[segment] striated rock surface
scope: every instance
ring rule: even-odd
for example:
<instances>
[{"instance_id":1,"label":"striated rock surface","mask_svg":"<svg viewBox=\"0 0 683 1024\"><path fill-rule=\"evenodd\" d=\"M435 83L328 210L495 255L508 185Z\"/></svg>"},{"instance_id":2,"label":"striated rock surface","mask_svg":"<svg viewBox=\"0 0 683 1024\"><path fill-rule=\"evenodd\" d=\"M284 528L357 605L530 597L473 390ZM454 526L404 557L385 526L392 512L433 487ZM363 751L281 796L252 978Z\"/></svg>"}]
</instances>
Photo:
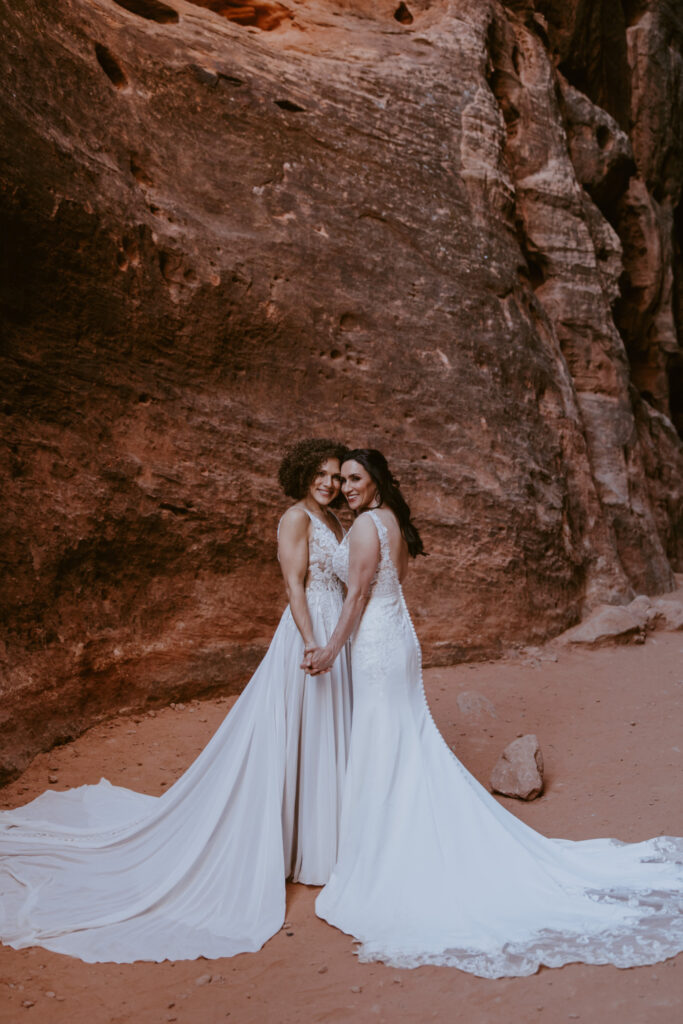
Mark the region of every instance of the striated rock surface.
<instances>
[{"instance_id":1,"label":"striated rock surface","mask_svg":"<svg viewBox=\"0 0 683 1024\"><path fill-rule=\"evenodd\" d=\"M561 632L595 605L627 603L636 592L665 593L683 562L681 480L683 280L681 254L683 19L674 1L444 0L288 0L247 4L216 0L27 0L2 8L0 56L6 98L0 111L2 273L2 568L0 668L3 680L1 776L17 772L36 751L75 734L111 710L242 686L265 647L284 603L275 556L275 527L285 506L273 480L282 448L293 438L324 433L384 448L402 481L431 552L414 571L408 596L429 663L482 656Z\"/></svg>"},{"instance_id":2,"label":"striated rock surface","mask_svg":"<svg viewBox=\"0 0 683 1024\"><path fill-rule=\"evenodd\" d=\"M544 767L543 757L537 737L532 734L528 734L513 741L506 747L491 773L490 784L493 791L503 795L525 800L531 800L541 795L544 783L543 779Z\"/></svg>"}]
</instances>

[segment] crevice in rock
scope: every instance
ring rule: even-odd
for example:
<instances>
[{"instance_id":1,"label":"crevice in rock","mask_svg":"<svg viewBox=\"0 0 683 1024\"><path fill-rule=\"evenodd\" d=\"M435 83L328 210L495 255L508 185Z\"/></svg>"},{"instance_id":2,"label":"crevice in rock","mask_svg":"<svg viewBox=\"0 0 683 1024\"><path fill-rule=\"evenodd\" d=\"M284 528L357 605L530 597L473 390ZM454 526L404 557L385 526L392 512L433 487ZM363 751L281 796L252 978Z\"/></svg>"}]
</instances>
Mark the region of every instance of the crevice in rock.
<instances>
[{"instance_id":1,"label":"crevice in rock","mask_svg":"<svg viewBox=\"0 0 683 1024\"><path fill-rule=\"evenodd\" d=\"M195 514L193 509L190 507L176 505L169 502L161 502L159 505L160 510L171 512L173 515L186 516Z\"/></svg>"},{"instance_id":2,"label":"crevice in rock","mask_svg":"<svg viewBox=\"0 0 683 1024\"><path fill-rule=\"evenodd\" d=\"M683 338L683 201L675 207L673 221L673 256L672 261L674 282L673 287L673 317L678 339ZM679 435L683 438L683 349L679 348L679 352L670 354L667 370L671 419Z\"/></svg>"},{"instance_id":3,"label":"crevice in rock","mask_svg":"<svg viewBox=\"0 0 683 1024\"><path fill-rule=\"evenodd\" d=\"M628 130L630 121L630 94L631 78L627 53L626 29L628 21L624 9L624 0L604 0L598 3L569 4L564 0L537 0L536 7L547 21L549 41L559 70L571 84L613 116L622 129Z\"/></svg>"},{"instance_id":4,"label":"crevice in rock","mask_svg":"<svg viewBox=\"0 0 683 1024\"><path fill-rule=\"evenodd\" d=\"M98 43L95 46L95 52L96 58L100 66L113 85L118 89L125 87L127 83L127 78L123 70L117 60L108 48L102 44Z\"/></svg>"},{"instance_id":5,"label":"crevice in rock","mask_svg":"<svg viewBox=\"0 0 683 1024\"><path fill-rule=\"evenodd\" d=\"M235 87L240 87L244 85L244 80L232 75L220 71L217 72L219 80L226 82L226 83Z\"/></svg>"},{"instance_id":6,"label":"crevice in rock","mask_svg":"<svg viewBox=\"0 0 683 1024\"><path fill-rule=\"evenodd\" d=\"M170 24L179 22L179 16L177 11L158 0L114 0L114 3L128 11L145 19L164 24Z\"/></svg>"},{"instance_id":7,"label":"crevice in rock","mask_svg":"<svg viewBox=\"0 0 683 1024\"><path fill-rule=\"evenodd\" d=\"M208 10L236 24L246 27L255 27L265 31L271 31L277 28L286 21L292 21L294 17L293 12L283 4L276 2L266 2L262 0L255 2L245 2L245 0L187 0L191 4Z\"/></svg>"},{"instance_id":8,"label":"crevice in rock","mask_svg":"<svg viewBox=\"0 0 683 1024\"><path fill-rule=\"evenodd\" d=\"M636 25L647 11L650 5L648 0L621 0L621 5L626 26L628 28Z\"/></svg>"},{"instance_id":9,"label":"crevice in rock","mask_svg":"<svg viewBox=\"0 0 683 1024\"><path fill-rule=\"evenodd\" d=\"M489 26L486 41L489 60L486 75L487 81L501 110L509 137L516 134L520 116L514 97L519 90L519 81L511 71L510 63L516 74L519 74L520 58L518 46L514 46L510 58L505 52L505 47L499 27L494 19Z\"/></svg>"},{"instance_id":10,"label":"crevice in rock","mask_svg":"<svg viewBox=\"0 0 683 1024\"><path fill-rule=\"evenodd\" d=\"M393 16L395 20L401 24L406 25L412 24L414 20L414 17L405 3L401 2L395 11Z\"/></svg>"},{"instance_id":11,"label":"crevice in rock","mask_svg":"<svg viewBox=\"0 0 683 1024\"><path fill-rule=\"evenodd\" d=\"M152 184L152 180L139 162L137 157L133 154L130 155L129 162L130 171L139 184L148 186Z\"/></svg>"},{"instance_id":12,"label":"crevice in rock","mask_svg":"<svg viewBox=\"0 0 683 1024\"><path fill-rule=\"evenodd\" d=\"M305 112L305 108L287 99L274 100L277 106L285 111L297 113L300 112Z\"/></svg>"}]
</instances>

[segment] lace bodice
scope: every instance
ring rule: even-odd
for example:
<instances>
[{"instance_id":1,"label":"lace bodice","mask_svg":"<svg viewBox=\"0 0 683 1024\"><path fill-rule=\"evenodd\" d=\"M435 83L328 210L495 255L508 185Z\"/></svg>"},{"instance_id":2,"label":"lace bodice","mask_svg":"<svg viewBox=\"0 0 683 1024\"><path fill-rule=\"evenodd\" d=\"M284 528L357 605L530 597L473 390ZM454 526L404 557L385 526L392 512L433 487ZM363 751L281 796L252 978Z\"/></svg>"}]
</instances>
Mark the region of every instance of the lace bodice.
<instances>
[{"instance_id":1,"label":"lace bodice","mask_svg":"<svg viewBox=\"0 0 683 1024\"><path fill-rule=\"evenodd\" d=\"M363 514L371 517L377 529L380 545L380 559L371 584L371 596L400 596L401 588L397 572L391 557L387 529L378 514L372 510L368 509ZM344 583L348 585L349 569L349 548L348 539L351 533L347 533L333 555L332 562L334 572Z\"/></svg>"}]
</instances>

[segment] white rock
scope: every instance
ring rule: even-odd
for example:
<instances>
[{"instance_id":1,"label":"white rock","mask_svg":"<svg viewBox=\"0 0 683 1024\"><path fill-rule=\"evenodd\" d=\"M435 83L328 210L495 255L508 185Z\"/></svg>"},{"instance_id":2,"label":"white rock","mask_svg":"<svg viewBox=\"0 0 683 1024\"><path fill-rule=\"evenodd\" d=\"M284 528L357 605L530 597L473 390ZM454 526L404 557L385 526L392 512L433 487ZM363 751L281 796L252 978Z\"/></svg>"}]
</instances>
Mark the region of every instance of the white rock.
<instances>
[{"instance_id":1,"label":"white rock","mask_svg":"<svg viewBox=\"0 0 683 1024\"><path fill-rule=\"evenodd\" d=\"M576 645L599 646L611 643L643 642L648 628L649 608L638 607L634 609L630 606L621 606L603 605L595 609L588 619L557 637L558 643Z\"/></svg>"},{"instance_id":2,"label":"white rock","mask_svg":"<svg viewBox=\"0 0 683 1024\"><path fill-rule=\"evenodd\" d=\"M513 741L506 747L491 774L490 781L491 787L495 792L525 800L531 800L542 794L544 763L537 736L528 734Z\"/></svg>"}]
</instances>

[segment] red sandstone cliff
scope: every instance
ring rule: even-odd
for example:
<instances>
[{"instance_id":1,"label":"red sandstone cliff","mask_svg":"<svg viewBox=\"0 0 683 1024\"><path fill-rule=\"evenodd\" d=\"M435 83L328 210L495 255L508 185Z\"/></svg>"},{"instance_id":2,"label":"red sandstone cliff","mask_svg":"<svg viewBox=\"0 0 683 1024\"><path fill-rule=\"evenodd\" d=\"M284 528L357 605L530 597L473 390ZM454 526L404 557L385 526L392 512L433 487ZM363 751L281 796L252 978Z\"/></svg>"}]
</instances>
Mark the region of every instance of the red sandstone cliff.
<instances>
[{"instance_id":1,"label":"red sandstone cliff","mask_svg":"<svg viewBox=\"0 0 683 1024\"><path fill-rule=\"evenodd\" d=\"M273 480L280 453L291 438L322 433L382 447L397 467L431 552L415 572L409 597L427 656L434 663L476 656L563 630L593 604L668 590L681 555L682 324L683 16L675 0L517 0L415 0L312 0L246 3L172 0L28 0L0 11L4 99L0 113L3 254L2 575L3 775L13 774L35 751L76 733L112 708L242 685L268 639L284 601L275 562L274 527L285 505Z\"/></svg>"}]
</instances>

